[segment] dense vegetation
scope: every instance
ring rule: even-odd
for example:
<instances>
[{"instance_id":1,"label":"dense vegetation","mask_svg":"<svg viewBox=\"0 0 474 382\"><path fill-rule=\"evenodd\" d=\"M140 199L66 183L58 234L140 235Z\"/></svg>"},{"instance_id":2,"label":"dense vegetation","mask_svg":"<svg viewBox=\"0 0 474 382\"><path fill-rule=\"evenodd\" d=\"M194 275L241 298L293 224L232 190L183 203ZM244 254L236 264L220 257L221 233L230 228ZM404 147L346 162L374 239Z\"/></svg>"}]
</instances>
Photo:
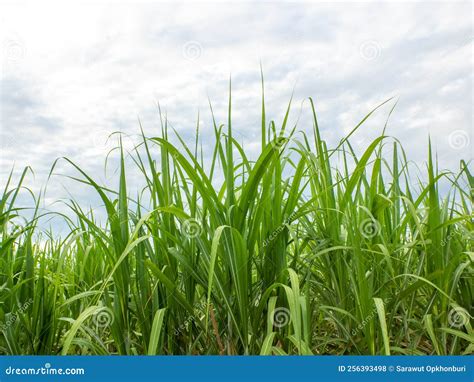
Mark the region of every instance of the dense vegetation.
<instances>
[{"instance_id":1,"label":"dense vegetation","mask_svg":"<svg viewBox=\"0 0 474 382\"><path fill-rule=\"evenodd\" d=\"M62 216L71 232L62 238L41 231L40 196L34 197L35 215L20 225L23 207L18 204L28 172L27 168L13 184L13 173L5 186L0 204L0 354L471 354L474 349L474 333L472 326L474 291L473 215L474 183L466 162L460 161L460 173L440 172L429 143L424 182L415 182L409 171L410 166L398 141L382 133L358 155L351 144L352 135L372 115L372 111L335 148L328 148L319 131L313 100L306 105L312 109L314 131L308 135L289 124L290 104L281 124L268 120L262 101L261 152L257 160L249 160L245 150L232 135L230 98L227 122L213 125L215 140L212 152L201 152L199 127L191 149L174 133L180 144L174 145L168 137L171 130L163 117L160 137L142 136L142 142L128 154L120 143L120 178L116 191L101 186L76 163L64 158L80 187L90 187L100 196L108 221L101 224L90 209L71 199L68 204L74 218ZM144 186L138 197L132 197L127 173L131 165L139 169ZM441 180L450 184L448 192L438 191Z\"/></svg>"}]
</instances>

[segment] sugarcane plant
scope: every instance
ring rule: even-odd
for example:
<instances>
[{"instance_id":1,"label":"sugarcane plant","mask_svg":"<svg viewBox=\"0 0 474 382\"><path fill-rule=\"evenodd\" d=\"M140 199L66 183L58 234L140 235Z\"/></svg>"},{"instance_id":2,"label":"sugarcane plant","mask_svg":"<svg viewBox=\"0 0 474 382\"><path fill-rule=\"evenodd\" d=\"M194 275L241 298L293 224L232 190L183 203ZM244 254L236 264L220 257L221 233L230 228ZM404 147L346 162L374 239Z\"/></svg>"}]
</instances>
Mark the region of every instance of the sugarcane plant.
<instances>
[{"instance_id":1,"label":"sugarcane plant","mask_svg":"<svg viewBox=\"0 0 474 382\"><path fill-rule=\"evenodd\" d=\"M202 127L198 121L194 143L186 142L171 126L160 110L161 132L149 136L140 125L140 142L131 150L125 150L120 134L117 141L119 177L116 190L103 186L68 157L55 160L48 182L56 182L57 163L66 165L74 182L97 193L107 220L98 219L91 207L81 205L73 198L67 201L68 215L40 209L43 193L35 194L24 185L32 170L28 167L18 176L12 171L5 184L0 203L0 354L98 354L102 355L169 354L275 355L296 354L471 354L474 350L473 216L474 180L469 170L470 162L461 160L459 172L440 171L428 138L425 177L415 180L410 171L412 167L399 141L386 133L387 123L380 134L359 153L350 141L377 108L396 103L390 99L369 112L335 147L329 147L318 124L315 101L305 102L312 113L312 132L301 131L289 118L292 107L291 99L281 122L268 119L263 95L261 106L261 150L255 159L233 136L232 98L229 90L228 119L220 125L210 106L214 143L205 151L202 146ZM60 237L41 223L54 214L68 227L68 234ZM136 196L130 191L129 168L139 172L142 183ZM19 205L19 195L30 195L31 205ZM449 191L440 191L439 183L449 181Z\"/></svg>"}]
</instances>

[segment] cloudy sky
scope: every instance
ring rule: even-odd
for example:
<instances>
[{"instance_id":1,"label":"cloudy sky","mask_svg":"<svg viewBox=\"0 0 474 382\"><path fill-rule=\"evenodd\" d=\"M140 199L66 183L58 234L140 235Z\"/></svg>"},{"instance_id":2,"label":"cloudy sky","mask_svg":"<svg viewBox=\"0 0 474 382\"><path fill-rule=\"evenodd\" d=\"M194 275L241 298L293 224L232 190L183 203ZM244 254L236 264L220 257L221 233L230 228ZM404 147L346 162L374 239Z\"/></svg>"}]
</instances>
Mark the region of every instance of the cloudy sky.
<instances>
[{"instance_id":1,"label":"cloudy sky","mask_svg":"<svg viewBox=\"0 0 474 382\"><path fill-rule=\"evenodd\" d=\"M2 185L14 163L16 170L31 164L37 175L35 188L43 180L55 158L67 156L102 181L108 181L102 165L108 148L104 141L110 132L119 131L129 135L130 145L139 131L138 117L149 136L159 132L158 101L172 124L186 139L192 139L199 110L203 135L211 134L208 96L220 121L225 122L228 81L232 74L234 126L238 138L248 150L257 152L260 127L260 61L264 68L269 117L280 121L292 92L295 88L293 120L299 117L300 128L309 132L311 125L307 96L315 99L324 138L333 145L373 108L390 97L399 99L387 132L401 140L410 159L419 164L425 160L428 135L432 138L442 168L457 169L461 158L473 159L472 70L473 26L471 2L286 2L280 1L188 2L178 3L150 1L84 2L75 6L64 3L14 1L0 4L1 71L0 76L0 177ZM392 104L386 104L357 134L353 141L362 147L380 132ZM66 187L64 178L57 177L48 192L46 201L50 203L69 194L83 200L91 198L90 190ZM72 169L60 165L59 173L73 174Z\"/></svg>"}]
</instances>

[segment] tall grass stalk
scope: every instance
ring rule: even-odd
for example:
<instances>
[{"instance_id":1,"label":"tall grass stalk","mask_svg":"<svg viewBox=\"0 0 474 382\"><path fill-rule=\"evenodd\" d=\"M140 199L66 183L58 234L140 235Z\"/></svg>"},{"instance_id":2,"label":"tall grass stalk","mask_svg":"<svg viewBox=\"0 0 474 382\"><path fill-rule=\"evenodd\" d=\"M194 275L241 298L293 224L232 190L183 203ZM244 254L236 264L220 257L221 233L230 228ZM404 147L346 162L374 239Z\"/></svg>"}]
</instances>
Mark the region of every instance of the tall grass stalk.
<instances>
[{"instance_id":1,"label":"tall grass stalk","mask_svg":"<svg viewBox=\"0 0 474 382\"><path fill-rule=\"evenodd\" d=\"M261 153L252 161L233 135L232 99L229 94L228 119L222 126L213 118L214 144L212 151L204 154L200 144L200 125L196 125L196 140L190 148L161 115L161 134L149 137L141 129L141 143L127 154L119 140L119 182L116 191L100 185L76 163L64 158L79 185L91 188L100 197L108 221L100 224L92 211L71 199L67 204L74 218L63 216L70 233L62 238L40 230L40 195L34 197L34 215L19 227L16 223L23 213L17 195L26 191L27 168L14 185L12 172L4 188L0 204L0 354L469 354L474 351L473 215L472 210L474 180L465 161L460 161L460 173L440 172L429 142L425 184L415 186L406 155L398 141L382 132L359 156L351 143L352 134L362 127L371 112L334 148L329 148L321 133L313 100L309 104L313 117L313 134L306 134L290 124L291 100L281 122L269 120L262 96ZM139 169L144 187L136 198L130 193L127 172L131 165ZM448 180L451 185L449 192L440 194L439 183ZM170 133L180 142L171 144Z\"/></svg>"}]
</instances>

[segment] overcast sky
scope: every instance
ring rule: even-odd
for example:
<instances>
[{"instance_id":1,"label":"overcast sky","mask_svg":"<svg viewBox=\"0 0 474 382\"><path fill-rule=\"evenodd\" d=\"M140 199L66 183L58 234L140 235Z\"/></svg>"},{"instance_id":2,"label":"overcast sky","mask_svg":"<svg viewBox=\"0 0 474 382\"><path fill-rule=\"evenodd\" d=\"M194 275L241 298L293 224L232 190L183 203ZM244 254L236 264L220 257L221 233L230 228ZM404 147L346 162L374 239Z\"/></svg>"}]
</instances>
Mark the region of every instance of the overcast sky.
<instances>
[{"instance_id":1,"label":"overcast sky","mask_svg":"<svg viewBox=\"0 0 474 382\"><path fill-rule=\"evenodd\" d=\"M157 101L165 111L172 125L187 139L192 138L199 109L204 136L212 132L207 97L211 99L219 121L225 122L228 80L232 74L235 132L248 150L257 152L260 128L260 61L264 67L269 116L280 122L292 91L295 87L294 120L299 116L301 105L300 128L307 131L311 130L311 119L305 98L314 97L324 138L333 145L375 106L392 96L399 99L387 132L401 140L410 159L421 164L426 158L428 135L432 138L442 168L457 169L461 158L473 159L472 72L472 6L470 2L331 2L240 2L174 3L150 1L134 2L93 2L72 6L65 3L17 1L0 5L1 68L0 165L2 183L14 162L16 169L30 164L40 177L47 173L55 158L67 156L99 179L104 180L103 162L107 151L105 139L109 133L118 130L132 136L138 133L138 117L149 135L158 133ZM370 119L354 139L361 147L380 132L390 109L389 104ZM49 203L70 193L87 201L91 192L82 188L64 190L58 177L47 194ZM62 167L62 173L73 173L70 168Z\"/></svg>"}]
</instances>

